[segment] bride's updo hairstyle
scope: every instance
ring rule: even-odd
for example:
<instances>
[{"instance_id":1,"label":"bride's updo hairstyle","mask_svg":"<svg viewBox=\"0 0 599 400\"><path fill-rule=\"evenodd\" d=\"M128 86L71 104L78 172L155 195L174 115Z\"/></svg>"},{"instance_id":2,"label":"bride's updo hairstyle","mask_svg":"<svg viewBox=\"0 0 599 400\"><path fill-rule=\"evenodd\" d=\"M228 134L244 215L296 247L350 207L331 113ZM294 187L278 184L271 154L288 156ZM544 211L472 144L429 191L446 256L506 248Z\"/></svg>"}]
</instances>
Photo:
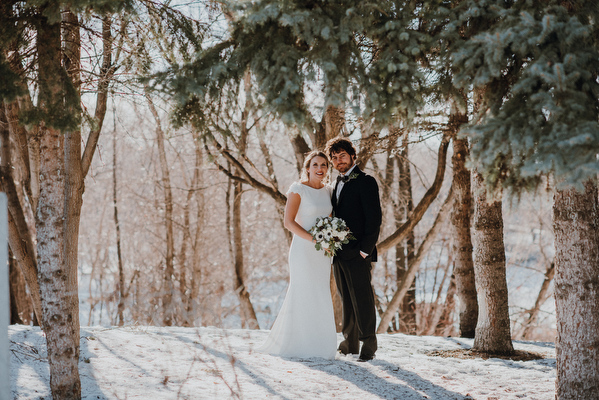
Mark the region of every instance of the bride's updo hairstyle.
<instances>
[{"instance_id":1,"label":"bride's updo hairstyle","mask_svg":"<svg viewBox=\"0 0 599 400\"><path fill-rule=\"evenodd\" d=\"M325 159L327 164L327 175L323 181L324 184L328 183L328 169L330 165L329 159L323 151L314 150L309 153L305 157L301 174L300 179L301 182L309 182L309 175L308 170L312 161L316 157L321 157Z\"/></svg>"}]
</instances>

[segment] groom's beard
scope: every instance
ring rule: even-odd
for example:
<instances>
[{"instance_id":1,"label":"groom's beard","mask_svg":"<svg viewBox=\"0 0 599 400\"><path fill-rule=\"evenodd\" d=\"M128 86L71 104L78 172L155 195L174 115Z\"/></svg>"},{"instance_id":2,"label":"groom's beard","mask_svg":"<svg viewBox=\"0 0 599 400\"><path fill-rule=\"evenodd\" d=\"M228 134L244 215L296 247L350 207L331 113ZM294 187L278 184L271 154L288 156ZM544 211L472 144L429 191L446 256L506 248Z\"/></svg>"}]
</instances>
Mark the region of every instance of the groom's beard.
<instances>
[{"instance_id":1,"label":"groom's beard","mask_svg":"<svg viewBox=\"0 0 599 400\"><path fill-rule=\"evenodd\" d=\"M353 160L350 164L342 163L337 164L337 168L336 168L340 173L345 174L354 164Z\"/></svg>"}]
</instances>

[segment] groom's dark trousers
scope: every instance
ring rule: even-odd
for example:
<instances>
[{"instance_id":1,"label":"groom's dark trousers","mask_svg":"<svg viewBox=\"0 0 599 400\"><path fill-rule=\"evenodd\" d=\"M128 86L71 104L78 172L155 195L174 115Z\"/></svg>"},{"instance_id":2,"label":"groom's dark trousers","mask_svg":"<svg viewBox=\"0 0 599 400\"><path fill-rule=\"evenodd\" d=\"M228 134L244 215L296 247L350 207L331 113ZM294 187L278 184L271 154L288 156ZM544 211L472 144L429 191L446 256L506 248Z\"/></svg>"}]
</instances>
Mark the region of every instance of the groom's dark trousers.
<instances>
[{"instance_id":1,"label":"groom's dark trousers","mask_svg":"<svg viewBox=\"0 0 599 400\"><path fill-rule=\"evenodd\" d=\"M345 182L338 199L334 188L332 201L334 215L344 220L356 239L351 241L338 251L333 261L335 280L342 300L343 310L342 330L345 340L340 344L339 349L342 353L360 354L368 359L372 357L377 349L376 330L376 311L371 279L372 262L376 262L377 254L375 245L379 234L382 216L377 184L374 178L365 174L356 167L350 175L355 177ZM369 255L364 259L359 251ZM360 351L360 341L364 342Z\"/></svg>"}]
</instances>

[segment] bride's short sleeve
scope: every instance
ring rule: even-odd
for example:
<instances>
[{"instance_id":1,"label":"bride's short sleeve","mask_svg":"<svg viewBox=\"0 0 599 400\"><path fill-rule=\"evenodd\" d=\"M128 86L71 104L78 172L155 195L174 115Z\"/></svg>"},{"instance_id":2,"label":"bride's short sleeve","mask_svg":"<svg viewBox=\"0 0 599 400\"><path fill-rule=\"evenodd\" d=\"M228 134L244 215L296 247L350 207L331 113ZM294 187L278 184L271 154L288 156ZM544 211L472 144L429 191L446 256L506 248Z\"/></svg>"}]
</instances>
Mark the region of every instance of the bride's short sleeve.
<instances>
[{"instance_id":1,"label":"bride's short sleeve","mask_svg":"<svg viewBox=\"0 0 599 400\"><path fill-rule=\"evenodd\" d=\"M303 189L302 187L303 185L298 182L295 182L291 184L286 194L287 196L291 193L295 193L300 195L301 198L303 193Z\"/></svg>"}]
</instances>

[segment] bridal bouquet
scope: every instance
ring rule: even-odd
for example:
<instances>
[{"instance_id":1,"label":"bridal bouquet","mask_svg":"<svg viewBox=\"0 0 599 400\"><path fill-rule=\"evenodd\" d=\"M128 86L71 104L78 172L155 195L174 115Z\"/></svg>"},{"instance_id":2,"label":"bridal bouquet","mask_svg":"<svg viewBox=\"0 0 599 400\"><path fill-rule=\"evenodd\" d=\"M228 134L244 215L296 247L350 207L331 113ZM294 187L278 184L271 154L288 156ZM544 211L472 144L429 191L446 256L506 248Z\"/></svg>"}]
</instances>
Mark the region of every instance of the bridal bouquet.
<instances>
[{"instance_id":1,"label":"bridal bouquet","mask_svg":"<svg viewBox=\"0 0 599 400\"><path fill-rule=\"evenodd\" d=\"M315 225L308 231L316 242L315 246L316 250L324 250L325 254L330 257L335 256L337 250L341 249L342 245L349 243L349 240L355 239L350 230L346 225L345 221L336 217L318 217L316 220Z\"/></svg>"}]
</instances>

